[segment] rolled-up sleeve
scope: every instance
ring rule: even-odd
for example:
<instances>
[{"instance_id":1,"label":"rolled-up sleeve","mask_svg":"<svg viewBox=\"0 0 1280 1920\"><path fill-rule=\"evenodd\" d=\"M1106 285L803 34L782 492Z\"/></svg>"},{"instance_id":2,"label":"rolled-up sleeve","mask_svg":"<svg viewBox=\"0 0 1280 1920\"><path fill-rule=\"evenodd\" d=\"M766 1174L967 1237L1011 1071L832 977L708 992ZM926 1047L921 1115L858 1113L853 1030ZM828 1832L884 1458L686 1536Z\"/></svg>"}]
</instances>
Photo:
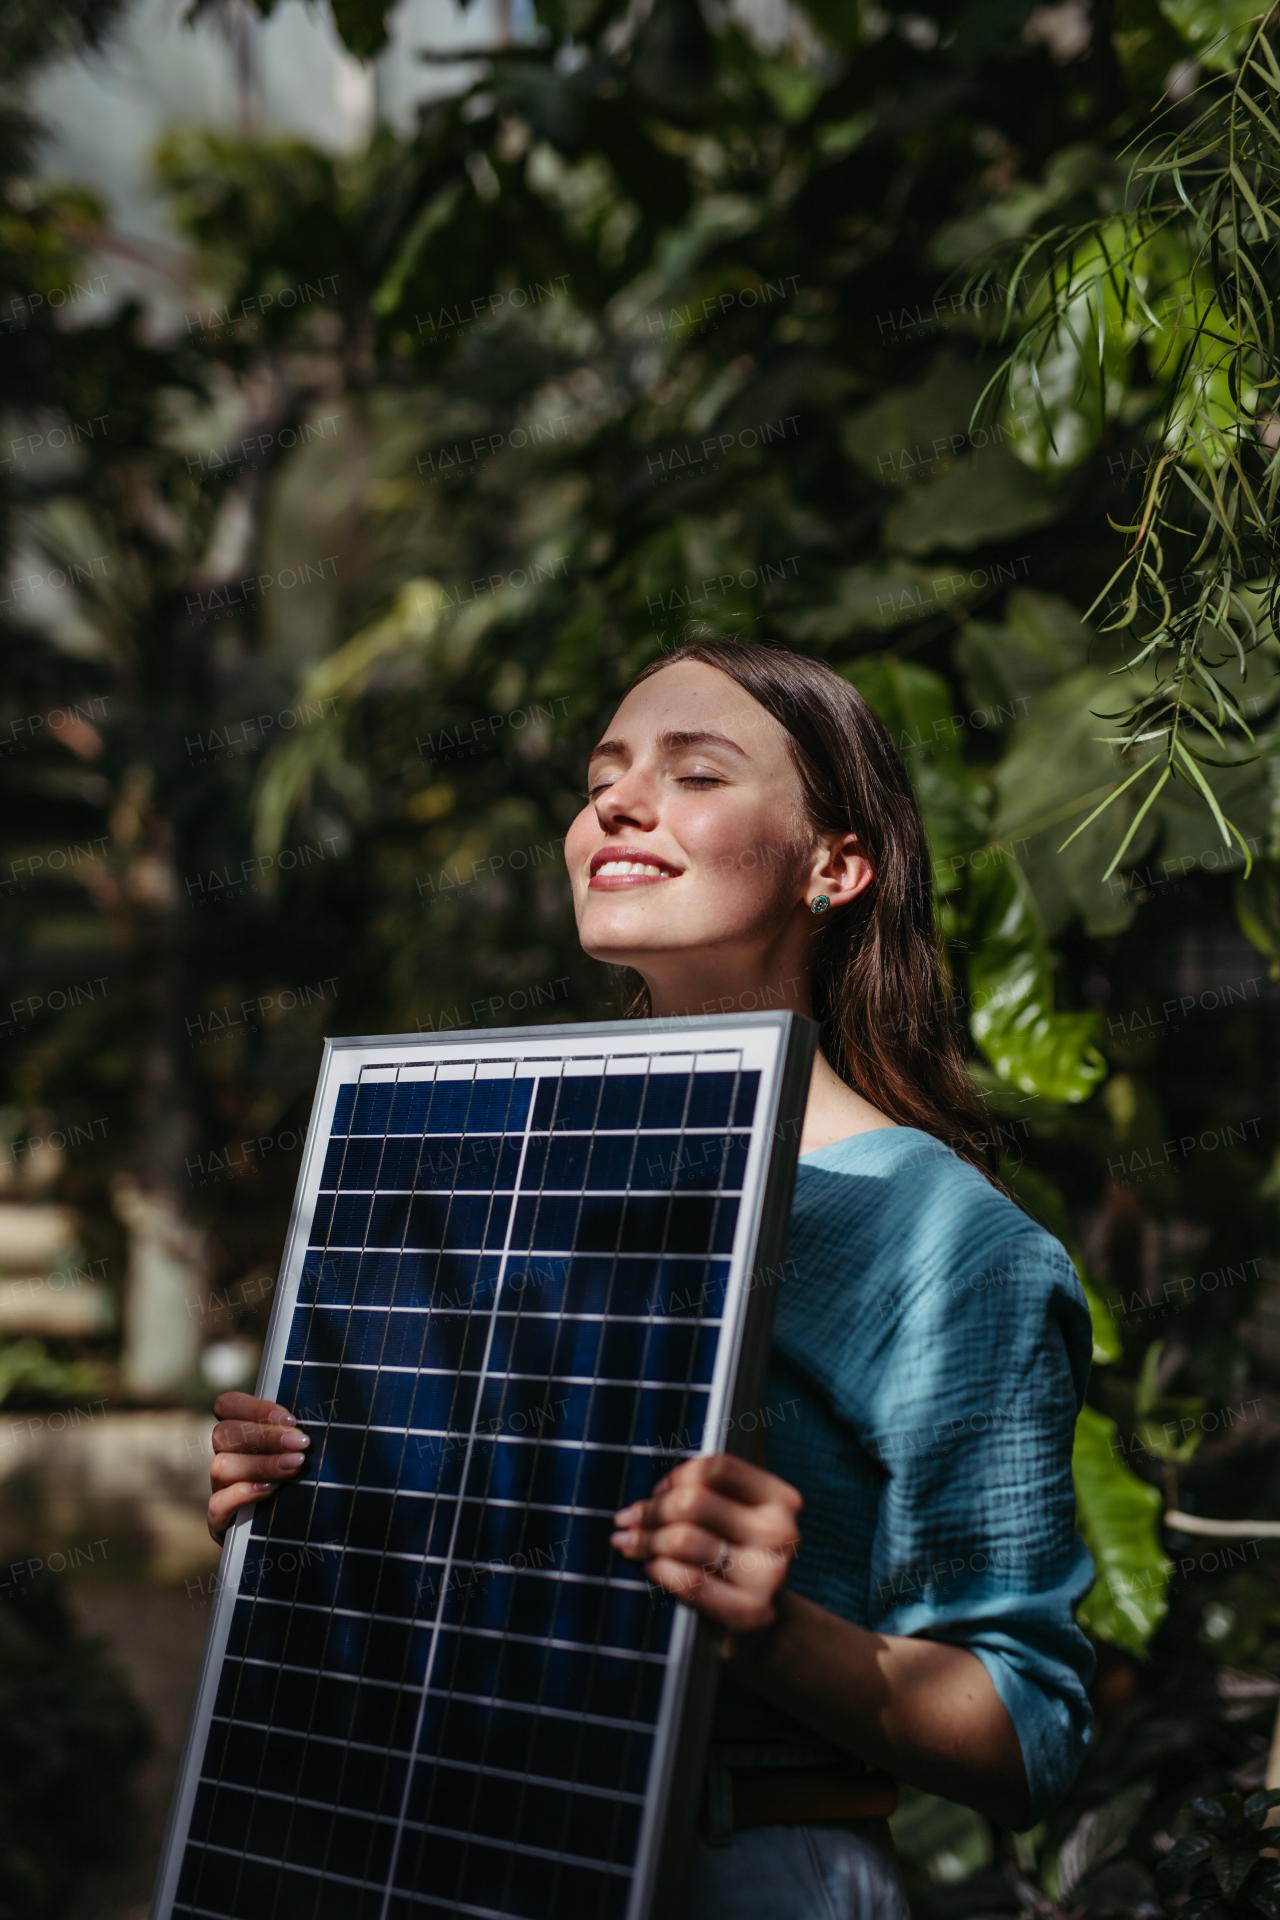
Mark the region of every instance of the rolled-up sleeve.
<instances>
[{"instance_id":1,"label":"rolled-up sleeve","mask_svg":"<svg viewBox=\"0 0 1280 1920\"><path fill-rule=\"evenodd\" d=\"M1034 1822L1064 1795L1082 1761L1092 1726L1086 1688L1094 1667L1093 1652L1073 1613L1093 1580L1092 1560L1076 1532L1070 1448L1088 1367L1088 1313L1074 1270L1058 1243L1028 1222L1028 1230L997 1246L986 1246L972 1266L924 1260L906 1279L875 1382L862 1373L856 1398L839 1409L883 1473L868 1580L868 1622L883 1632L931 1637L969 1648L982 1661L1019 1735Z\"/></svg>"}]
</instances>

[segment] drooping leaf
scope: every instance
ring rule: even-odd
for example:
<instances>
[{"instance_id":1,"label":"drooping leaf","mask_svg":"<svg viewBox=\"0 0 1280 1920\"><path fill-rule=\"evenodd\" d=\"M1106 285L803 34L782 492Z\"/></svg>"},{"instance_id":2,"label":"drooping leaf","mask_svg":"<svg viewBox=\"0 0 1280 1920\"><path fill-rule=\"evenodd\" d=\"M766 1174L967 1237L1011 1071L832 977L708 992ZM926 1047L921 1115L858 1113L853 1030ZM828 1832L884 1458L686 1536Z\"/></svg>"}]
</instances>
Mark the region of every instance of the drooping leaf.
<instances>
[{"instance_id":1,"label":"drooping leaf","mask_svg":"<svg viewBox=\"0 0 1280 1920\"><path fill-rule=\"evenodd\" d=\"M1031 892L1015 860L994 849L984 865L974 855L968 873L960 931L967 953L971 1030L977 1044L1002 1081L1052 1100L1077 1103L1087 1098L1106 1075L1106 1066L1098 1047L1100 1020L1094 1013L1055 1012L1052 960L1048 944Z\"/></svg>"},{"instance_id":2,"label":"drooping leaf","mask_svg":"<svg viewBox=\"0 0 1280 1920\"><path fill-rule=\"evenodd\" d=\"M1072 503L1067 492L1026 469L1003 444L959 460L933 481L908 487L886 516L881 530L887 547L914 555L952 551L965 552L1026 535L1049 525L1062 516Z\"/></svg>"},{"instance_id":3,"label":"drooping leaf","mask_svg":"<svg viewBox=\"0 0 1280 1920\"><path fill-rule=\"evenodd\" d=\"M885 720L907 765L922 813L933 859L935 884L941 894L955 891L968 860L986 839L990 795L986 783L966 762L963 743L965 716L957 713L948 685L940 676L914 664L885 655L858 659L841 670Z\"/></svg>"},{"instance_id":4,"label":"drooping leaf","mask_svg":"<svg viewBox=\"0 0 1280 1920\"><path fill-rule=\"evenodd\" d=\"M1072 1463L1077 1503L1077 1526L1095 1562L1096 1582L1077 1611L1081 1622L1095 1635L1139 1656L1145 1655L1149 1639L1167 1610L1167 1585L1172 1566L1159 1545L1158 1520L1161 1504L1158 1490L1139 1480L1126 1466L1116 1424L1086 1404L1077 1421Z\"/></svg>"}]
</instances>

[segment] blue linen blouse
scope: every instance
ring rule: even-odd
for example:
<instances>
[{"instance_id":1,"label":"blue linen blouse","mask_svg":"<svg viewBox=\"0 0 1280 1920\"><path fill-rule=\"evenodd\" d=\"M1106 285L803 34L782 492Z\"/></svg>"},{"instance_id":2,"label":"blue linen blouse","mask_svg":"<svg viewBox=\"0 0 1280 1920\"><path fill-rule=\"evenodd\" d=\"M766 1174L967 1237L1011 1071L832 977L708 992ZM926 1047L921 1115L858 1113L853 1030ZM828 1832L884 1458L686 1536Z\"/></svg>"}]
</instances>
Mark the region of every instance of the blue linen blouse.
<instances>
[{"instance_id":1,"label":"blue linen blouse","mask_svg":"<svg viewBox=\"0 0 1280 1920\"><path fill-rule=\"evenodd\" d=\"M862 1627L962 1644L983 1662L1021 1740L1034 1823L1064 1795L1080 1766L1092 1726L1087 1694L1094 1654L1073 1613L1092 1582L1093 1563L1075 1528L1070 1446L1091 1363L1091 1326L1082 1290L1064 1248L941 1142L911 1127L858 1134L800 1158L761 1421L767 1466L802 1492L801 1549L788 1581L791 1588ZM724 1757L816 1747L814 1734L726 1678L717 1710L714 1740Z\"/></svg>"}]
</instances>

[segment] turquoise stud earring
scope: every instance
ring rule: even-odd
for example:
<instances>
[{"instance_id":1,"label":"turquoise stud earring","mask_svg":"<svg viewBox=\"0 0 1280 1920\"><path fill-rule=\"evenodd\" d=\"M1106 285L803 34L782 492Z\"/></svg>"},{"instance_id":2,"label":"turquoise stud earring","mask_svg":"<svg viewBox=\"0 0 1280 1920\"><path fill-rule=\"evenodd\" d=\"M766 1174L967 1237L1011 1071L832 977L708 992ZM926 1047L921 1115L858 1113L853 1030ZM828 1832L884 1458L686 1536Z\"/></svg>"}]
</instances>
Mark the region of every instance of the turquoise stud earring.
<instances>
[{"instance_id":1,"label":"turquoise stud earring","mask_svg":"<svg viewBox=\"0 0 1280 1920\"><path fill-rule=\"evenodd\" d=\"M811 911L815 914L821 914L828 910L830 904L829 897L824 894L818 894L811 903Z\"/></svg>"}]
</instances>

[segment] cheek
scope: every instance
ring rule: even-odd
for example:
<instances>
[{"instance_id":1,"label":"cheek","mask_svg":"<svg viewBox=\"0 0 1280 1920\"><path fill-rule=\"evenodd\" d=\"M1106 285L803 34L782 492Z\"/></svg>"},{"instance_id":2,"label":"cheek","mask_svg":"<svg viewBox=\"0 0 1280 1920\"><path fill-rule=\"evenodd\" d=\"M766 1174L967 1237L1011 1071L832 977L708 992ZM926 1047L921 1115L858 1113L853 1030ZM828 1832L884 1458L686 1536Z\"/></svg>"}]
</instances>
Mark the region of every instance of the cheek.
<instances>
[{"instance_id":1,"label":"cheek","mask_svg":"<svg viewBox=\"0 0 1280 1920\"><path fill-rule=\"evenodd\" d=\"M732 889L735 894L761 898L792 889L804 864L804 852L798 840L794 824L782 808L764 813L754 807L738 813L731 809L708 808L704 814L690 821L686 844L694 854L703 880Z\"/></svg>"},{"instance_id":2,"label":"cheek","mask_svg":"<svg viewBox=\"0 0 1280 1920\"><path fill-rule=\"evenodd\" d=\"M589 804L579 814L568 828L565 839L564 856L571 879L575 878L579 868L584 861L594 838L599 833L594 809Z\"/></svg>"}]
</instances>

